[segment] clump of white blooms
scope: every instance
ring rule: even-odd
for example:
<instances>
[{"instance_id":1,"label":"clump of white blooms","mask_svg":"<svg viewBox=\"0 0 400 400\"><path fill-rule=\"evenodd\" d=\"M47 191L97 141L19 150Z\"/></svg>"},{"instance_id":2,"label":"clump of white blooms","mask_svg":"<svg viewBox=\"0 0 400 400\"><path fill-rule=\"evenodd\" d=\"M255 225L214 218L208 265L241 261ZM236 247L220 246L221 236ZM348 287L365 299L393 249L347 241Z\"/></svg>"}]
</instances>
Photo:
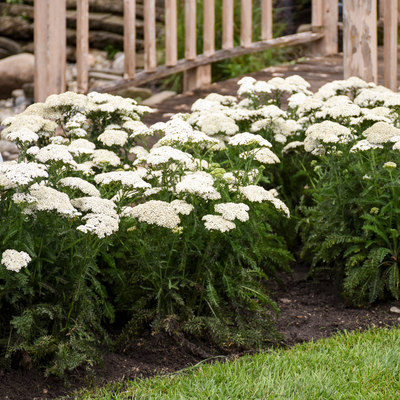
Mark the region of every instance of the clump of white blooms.
<instances>
[{"instance_id":1,"label":"clump of white blooms","mask_svg":"<svg viewBox=\"0 0 400 400\"><path fill-rule=\"evenodd\" d=\"M375 144L371 143L367 140L362 140L358 142L350 149L351 154L352 153L354 153L358 151L366 151L368 150L380 148L381 150L383 147L383 145L379 144Z\"/></svg>"},{"instance_id":2,"label":"clump of white blooms","mask_svg":"<svg viewBox=\"0 0 400 400\"><path fill-rule=\"evenodd\" d=\"M101 149L97 149L99 150L94 150L92 156L92 160L95 164L100 166L103 165L110 165L115 167L120 165L121 161L119 157L114 152L107 150Z\"/></svg>"},{"instance_id":3,"label":"clump of white blooms","mask_svg":"<svg viewBox=\"0 0 400 400\"><path fill-rule=\"evenodd\" d=\"M290 150L294 150L299 148L300 147L304 146L304 142L296 141L295 141L288 143L282 150L282 154L284 154L290 151Z\"/></svg>"},{"instance_id":4,"label":"clump of white blooms","mask_svg":"<svg viewBox=\"0 0 400 400\"><path fill-rule=\"evenodd\" d=\"M64 178L59 181L60 185L64 187L68 187L72 189L77 189L81 191L81 192L90 196L100 197L101 195L99 191L94 185L87 181L83 179L76 177L66 177L68 178Z\"/></svg>"},{"instance_id":5,"label":"clump of white blooms","mask_svg":"<svg viewBox=\"0 0 400 400\"><path fill-rule=\"evenodd\" d=\"M307 152L311 152L316 149L321 145L321 142L326 144L335 143L347 143L354 138L350 129L338 123L330 121L323 121L322 123L318 123L311 126L306 130L306 138L304 142L304 148Z\"/></svg>"},{"instance_id":6,"label":"clump of white blooms","mask_svg":"<svg viewBox=\"0 0 400 400\"><path fill-rule=\"evenodd\" d=\"M221 198L221 195L213 185L214 183L214 178L210 174L203 172L197 172L183 176L181 181L177 183L175 189L177 193L187 193L198 196L206 200L217 200Z\"/></svg>"},{"instance_id":7,"label":"clump of white blooms","mask_svg":"<svg viewBox=\"0 0 400 400\"><path fill-rule=\"evenodd\" d=\"M225 113L221 112L214 112L212 113L203 114L197 121L196 125L197 124L202 132L210 136L218 134L225 134L229 136L236 134L239 130L239 128L236 124L233 118L229 117Z\"/></svg>"},{"instance_id":8,"label":"clump of white blooms","mask_svg":"<svg viewBox=\"0 0 400 400\"><path fill-rule=\"evenodd\" d=\"M217 230L223 233L231 230L236 228L236 225L232 222L227 220L221 216L209 214L208 215L204 215L201 219L205 221L204 225L206 229L211 231L213 230Z\"/></svg>"},{"instance_id":9,"label":"clump of white blooms","mask_svg":"<svg viewBox=\"0 0 400 400\"><path fill-rule=\"evenodd\" d=\"M29 129L25 128L16 131L10 132L10 133L6 135L6 138L11 141L18 141L26 143L30 143L35 142L39 139L39 136L34 132Z\"/></svg>"},{"instance_id":10,"label":"clump of white blooms","mask_svg":"<svg viewBox=\"0 0 400 400\"><path fill-rule=\"evenodd\" d=\"M103 199L98 197L90 196L92 197L83 197L79 198L71 199L71 203L77 208L82 211L86 212L90 211L96 214L102 214L110 216L115 218L117 217L117 213L115 209L117 205L112 201L107 199Z\"/></svg>"},{"instance_id":11,"label":"clump of white blooms","mask_svg":"<svg viewBox=\"0 0 400 400\"><path fill-rule=\"evenodd\" d=\"M129 153L135 154L137 158L145 158L149 155L149 151L148 151L142 146L135 146L129 150Z\"/></svg>"},{"instance_id":12,"label":"clump of white blooms","mask_svg":"<svg viewBox=\"0 0 400 400\"><path fill-rule=\"evenodd\" d=\"M243 187L239 187L239 191L245 198L251 202L258 202L260 203L264 201L268 201L272 203L277 209L285 212L288 218L290 216L290 212L288 208L285 203L275 197L274 192L268 191L262 187L254 185L251 185Z\"/></svg>"},{"instance_id":13,"label":"clump of white blooms","mask_svg":"<svg viewBox=\"0 0 400 400\"><path fill-rule=\"evenodd\" d=\"M171 161L175 161L180 163L184 165L188 168L194 168L193 156L180 150L173 148L169 146L164 146L160 147L151 149L149 155L145 157L139 158L135 160L134 165L136 165L144 161L148 164L154 166L165 164Z\"/></svg>"},{"instance_id":14,"label":"clump of white blooms","mask_svg":"<svg viewBox=\"0 0 400 400\"><path fill-rule=\"evenodd\" d=\"M127 143L128 137L128 133L124 131L120 130L108 129L103 132L103 133L99 135L98 140L102 142L105 145L110 147L114 145L123 146Z\"/></svg>"},{"instance_id":15,"label":"clump of white blooms","mask_svg":"<svg viewBox=\"0 0 400 400\"><path fill-rule=\"evenodd\" d=\"M19 252L16 250L10 249L6 249L2 254L1 264L3 264L6 268L8 270L15 272L19 272L23 268L27 267L27 266L31 260L29 254L23 251Z\"/></svg>"},{"instance_id":16,"label":"clump of white blooms","mask_svg":"<svg viewBox=\"0 0 400 400\"><path fill-rule=\"evenodd\" d=\"M22 185L26 185L31 183L35 180L39 178L48 178L47 166L35 163L28 163L22 162L18 164L14 162L15 163L0 163L0 177L2 176L14 184L22 186Z\"/></svg>"},{"instance_id":17,"label":"clump of white blooms","mask_svg":"<svg viewBox=\"0 0 400 400\"><path fill-rule=\"evenodd\" d=\"M175 200L174 200L170 203L171 205L174 209L177 214L188 215L193 211L194 207L193 205L188 203L183 200L179 200L177 199Z\"/></svg>"},{"instance_id":18,"label":"clump of white blooms","mask_svg":"<svg viewBox=\"0 0 400 400\"><path fill-rule=\"evenodd\" d=\"M400 129L396 128L392 125L385 122L377 122L369 128L364 131L363 134L370 143L375 144L381 144L385 143L390 142L393 137L400 136Z\"/></svg>"},{"instance_id":19,"label":"clump of white blooms","mask_svg":"<svg viewBox=\"0 0 400 400\"><path fill-rule=\"evenodd\" d=\"M246 159L251 158L264 164L271 164L280 163L280 161L278 157L269 149L265 147L261 148L256 148L249 151L244 152L239 155L240 158Z\"/></svg>"},{"instance_id":20,"label":"clump of white blooms","mask_svg":"<svg viewBox=\"0 0 400 400\"><path fill-rule=\"evenodd\" d=\"M67 146L54 144L49 145L44 147L40 149L38 153L35 155L35 159L43 164L60 162L66 165L77 165L71 154L68 150Z\"/></svg>"},{"instance_id":21,"label":"clump of white blooms","mask_svg":"<svg viewBox=\"0 0 400 400\"><path fill-rule=\"evenodd\" d=\"M389 169L393 169L397 168L397 164L393 162L389 161L389 162L384 163L383 168Z\"/></svg>"},{"instance_id":22,"label":"clump of white blooms","mask_svg":"<svg viewBox=\"0 0 400 400\"><path fill-rule=\"evenodd\" d=\"M237 219L243 222L249 220L249 216L248 212L251 208L249 206L243 203L234 203L231 202L227 203L219 203L214 206L215 211L221 214L224 219L231 221Z\"/></svg>"},{"instance_id":23,"label":"clump of white blooms","mask_svg":"<svg viewBox=\"0 0 400 400\"><path fill-rule=\"evenodd\" d=\"M55 211L63 216L69 216L73 217L81 215L73 206L68 195L50 187L39 185L36 183L30 187L29 191L31 196L35 198L36 202L32 203L26 208L24 212L28 214L34 213L36 211Z\"/></svg>"},{"instance_id":24,"label":"clump of white blooms","mask_svg":"<svg viewBox=\"0 0 400 400\"><path fill-rule=\"evenodd\" d=\"M228 144L229 144L233 146L244 146L254 144L256 144L260 146L272 147L272 145L269 141L265 139L260 135L255 135L248 132L245 132L237 134L229 140Z\"/></svg>"},{"instance_id":25,"label":"clump of white blooms","mask_svg":"<svg viewBox=\"0 0 400 400\"><path fill-rule=\"evenodd\" d=\"M111 216L104 214L90 213L83 217L82 220L85 221L85 225L81 225L76 228L83 233L93 233L101 239L107 236L109 236L118 231L119 227L119 216Z\"/></svg>"},{"instance_id":26,"label":"clump of white blooms","mask_svg":"<svg viewBox=\"0 0 400 400\"><path fill-rule=\"evenodd\" d=\"M122 211L121 216L127 217L138 218L139 222L145 222L151 225L155 225L169 229L173 229L177 227L181 222L177 212L175 210L174 206L169 203L164 201L155 200L151 200L147 202L133 207L127 207Z\"/></svg>"},{"instance_id":27,"label":"clump of white blooms","mask_svg":"<svg viewBox=\"0 0 400 400\"><path fill-rule=\"evenodd\" d=\"M108 185L114 182L120 183L123 187L138 188L151 188L151 185L142 179L144 174L147 170L140 170L136 171L115 171L99 174L95 176L95 183L103 185Z\"/></svg>"}]
</instances>

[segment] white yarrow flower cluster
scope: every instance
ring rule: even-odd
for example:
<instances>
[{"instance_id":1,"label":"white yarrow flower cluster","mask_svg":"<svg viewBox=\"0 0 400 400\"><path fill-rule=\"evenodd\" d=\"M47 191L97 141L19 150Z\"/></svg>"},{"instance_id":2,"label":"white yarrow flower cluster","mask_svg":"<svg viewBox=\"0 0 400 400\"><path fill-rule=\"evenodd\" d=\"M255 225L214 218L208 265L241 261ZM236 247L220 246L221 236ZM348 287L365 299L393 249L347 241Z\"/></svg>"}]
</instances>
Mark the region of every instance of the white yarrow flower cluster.
<instances>
[{"instance_id":1,"label":"white yarrow flower cluster","mask_svg":"<svg viewBox=\"0 0 400 400\"><path fill-rule=\"evenodd\" d=\"M19 185L26 185L32 183L35 179L40 178L48 178L47 169L45 165L34 163L28 163L22 162L18 164L16 163L0 163L0 176L4 176L6 178L14 184Z\"/></svg>"},{"instance_id":2,"label":"white yarrow flower cluster","mask_svg":"<svg viewBox=\"0 0 400 400\"><path fill-rule=\"evenodd\" d=\"M239 191L245 198L251 202L258 202L260 203L264 201L269 201L274 205L276 209L281 210L286 213L287 217L290 217L290 212L288 208L285 203L275 197L275 192L268 191L261 187L253 185L243 187L239 187Z\"/></svg>"},{"instance_id":3,"label":"white yarrow flower cluster","mask_svg":"<svg viewBox=\"0 0 400 400\"><path fill-rule=\"evenodd\" d=\"M133 207L127 207L122 211L121 216L126 217L138 218L139 222L146 222L147 224L160 226L171 230L177 227L181 222L177 212L175 210L174 206L167 202L156 200L151 200L147 202Z\"/></svg>"},{"instance_id":4,"label":"white yarrow flower cluster","mask_svg":"<svg viewBox=\"0 0 400 400\"><path fill-rule=\"evenodd\" d=\"M23 251L19 252L16 250L10 249L6 249L2 254L1 264L3 264L6 268L8 270L15 272L19 272L23 268L27 267L27 266L31 260L29 254Z\"/></svg>"},{"instance_id":5,"label":"white yarrow flower cluster","mask_svg":"<svg viewBox=\"0 0 400 400\"><path fill-rule=\"evenodd\" d=\"M217 230L223 233L231 230L236 228L236 225L232 222L227 220L221 216L209 214L203 216L201 220L205 221L204 225L206 229L211 231L213 230Z\"/></svg>"},{"instance_id":6,"label":"white yarrow flower cluster","mask_svg":"<svg viewBox=\"0 0 400 400\"><path fill-rule=\"evenodd\" d=\"M232 145L233 146L240 146L247 145L256 144L260 146L272 147L272 145L269 141L265 139L260 135L255 135L248 132L245 132L237 134L229 140L228 144Z\"/></svg>"},{"instance_id":7,"label":"white yarrow flower cluster","mask_svg":"<svg viewBox=\"0 0 400 400\"><path fill-rule=\"evenodd\" d=\"M76 177L66 177L68 178L64 178L59 181L60 185L64 187L68 187L72 189L77 189L81 191L83 193L88 195L89 196L100 197L101 195L99 191L94 185L87 181L83 179Z\"/></svg>"},{"instance_id":8,"label":"white yarrow flower cluster","mask_svg":"<svg viewBox=\"0 0 400 400\"><path fill-rule=\"evenodd\" d=\"M29 129L25 128L16 131L10 132L10 133L6 135L7 139L11 141L19 141L25 143L29 143L36 142L39 138L39 136L34 132Z\"/></svg>"},{"instance_id":9,"label":"white yarrow flower cluster","mask_svg":"<svg viewBox=\"0 0 400 400\"><path fill-rule=\"evenodd\" d=\"M221 195L213 185L214 183L214 178L210 174L203 172L197 172L183 176L181 181L177 183L175 189L177 193L187 193L198 196L206 200L217 200L221 198Z\"/></svg>"},{"instance_id":10,"label":"white yarrow flower cluster","mask_svg":"<svg viewBox=\"0 0 400 400\"><path fill-rule=\"evenodd\" d=\"M99 174L95 176L95 183L103 185L108 185L114 182L118 182L120 184L124 187L128 188L151 188L151 185L142 179L147 170L139 170L137 171L115 171Z\"/></svg>"},{"instance_id":11,"label":"white yarrow flower cluster","mask_svg":"<svg viewBox=\"0 0 400 400\"><path fill-rule=\"evenodd\" d=\"M249 220L249 216L248 212L251 208L249 206L243 203L234 203L231 202L227 203L219 203L214 206L215 211L221 214L224 219L231 221L237 219L243 222Z\"/></svg>"},{"instance_id":12,"label":"white yarrow flower cluster","mask_svg":"<svg viewBox=\"0 0 400 400\"><path fill-rule=\"evenodd\" d=\"M124 146L127 142L128 138L128 133L124 131L120 130L108 129L103 132L103 133L99 135L98 140L102 142L105 145L110 147L114 145L120 146Z\"/></svg>"},{"instance_id":13,"label":"white yarrow flower cluster","mask_svg":"<svg viewBox=\"0 0 400 400\"><path fill-rule=\"evenodd\" d=\"M268 148L265 147L261 148L256 148L246 152L241 153L238 157L245 159L251 158L264 164L271 164L280 163L280 159Z\"/></svg>"}]
</instances>

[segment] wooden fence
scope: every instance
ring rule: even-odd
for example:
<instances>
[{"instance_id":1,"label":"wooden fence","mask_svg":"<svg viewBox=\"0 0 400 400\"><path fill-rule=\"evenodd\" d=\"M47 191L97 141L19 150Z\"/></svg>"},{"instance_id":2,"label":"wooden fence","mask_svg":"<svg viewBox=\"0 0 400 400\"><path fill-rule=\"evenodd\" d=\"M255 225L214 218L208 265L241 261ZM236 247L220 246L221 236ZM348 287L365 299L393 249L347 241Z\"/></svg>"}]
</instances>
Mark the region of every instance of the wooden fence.
<instances>
[{"instance_id":1,"label":"wooden fence","mask_svg":"<svg viewBox=\"0 0 400 400\"><path fill-rule=\"evenodd\" d=\"M144 12L144 38L145 66L143 71L136 71L136 47L135 0L124 0L124 36L125 70L123 79L111 82L96 90L102 92L121 89L133 85L140 85L184 71L184 90L191 90L211 83L211 63L238 56L283 46L313 43L313 54L322 56L338 53L338 0L312 0L312 31L273 38L273 0L261 0L261 40L252 42L252 23L253 7L252 0L241 0L241 25L240 46L234 48L234 0L222 0L222 49L215 49L215 0L203 0L203 50L203 54L197 54L196 41L196 0L185 0L185 37L180 39L185 41L185 58L178 60L177 53L178 46L177 27L177 0L165 0L165 65L157 65L156 50L156 0L143 0ZM36 63L35 86L35 100L43 102L49 94L65 92L66 39L66 0L35 0L35 49ZM377 82L377 0L344 0L343 43L345 77L358 76L369 81ZM384 23L385 85L396 91L397 83L397 32L399 0L380 0L380 19L384 14ZM89 38L89 0L77 0L77 85L79 93L87 93L89 89L88 64Z\"/></svg>"}]
</instances>

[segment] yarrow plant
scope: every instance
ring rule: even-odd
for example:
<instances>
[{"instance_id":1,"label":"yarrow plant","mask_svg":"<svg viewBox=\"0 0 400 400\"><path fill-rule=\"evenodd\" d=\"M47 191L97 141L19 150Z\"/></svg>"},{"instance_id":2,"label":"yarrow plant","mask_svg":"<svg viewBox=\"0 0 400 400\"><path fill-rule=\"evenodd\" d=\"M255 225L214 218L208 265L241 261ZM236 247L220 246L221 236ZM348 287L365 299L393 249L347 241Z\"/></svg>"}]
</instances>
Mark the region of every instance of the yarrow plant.
<instances>
[{"instance_id":1,"label":"yarrow plant","mask_svg":"<svg viewBox=\"0 0 400 400\"><path fill-rule=\"evenodd\" d=\"M259 185L269 181L262 173L269 166L280 162L269 141L256 134L241 131L232 113L236 104L234 98L214 95L203 101L221 105L219 112L194 105L203 111L174 116L169 122L148 127L139 120L151 109L136 104L133 100L93 92L86 96L68 92L48 97L45 103L33 104L21 114L4 121L3 137L16 142L20 149L19 161L0 163L1 256L0 273L0 343L1 365L6 367L23 355L25 360L46 372L60 375L79 366L90 367L100 360L99 347L111 343L103 327L105 320L113 322L116 311L132 317L117 343L125 344L141 324L151 324L154 333L175 321L178 337L185 334L208 335L220 346L267 344L277 338L273 325L273 314L278 312L277 306L269 297L263 283L265 277L278 279L277 270L289 270L288 264L292 257L275 227L290 216L289 210L271 189ZM150 149L146 144L146 138L157 134L160 140Z\"/></svg>"},{"instance_id":2,"label":"yarrow plant","mask_svg":"<svg viewBox=\"0 0 400 400\"><path fill-rule=\"evenodd\" d=\"M60 375L80 365L89 368L99 360L99 346L111 343L104 329L104 321L114 322L115 314L130 318L116 344L125 347L141 327L150 326L154 335L163 329L183 344L190 335L206 335L219 345L263 346L277 339L272 317L279 312L263 284L268 277L280 282L278 270L290 271L288 264L293 259L286 242L295 249L300 240L294 236L296 220L304 246L302 255L312 263L311 275L322 269L336 270L340 289L348 301L359 305L389 295L399 297L399 205L400 95L355 78L328 83L313 95L304 79L295 76L260 82L244 77L239 83L238 97L211 94L193 104L191 113L174 115L168 122L147 126L139 120L151 110L129 99L92 92L88 96L72 93L50 96L45 103L29 106L24 113L4 120L3 136L16 142L20 148L19 161L0 163L0 254L0 344L1 364L7 366L22 355L33 364ZM279 108L284 94L289 94L287 110ZM154 147L147 147L147 137L156 136Z\"/></svg>"}]
</instances>

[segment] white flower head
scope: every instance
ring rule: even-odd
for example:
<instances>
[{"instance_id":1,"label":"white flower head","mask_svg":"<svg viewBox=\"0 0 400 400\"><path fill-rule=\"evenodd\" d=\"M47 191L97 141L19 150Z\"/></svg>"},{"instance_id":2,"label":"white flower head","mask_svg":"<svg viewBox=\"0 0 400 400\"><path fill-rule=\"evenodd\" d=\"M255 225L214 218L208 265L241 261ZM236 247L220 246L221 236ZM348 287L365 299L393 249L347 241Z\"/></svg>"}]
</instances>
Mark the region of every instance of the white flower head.
<instances>
[{"instance_id":1,"label":"white flower head","mask_svg":"<svg viewBox=\"0 0 400 400\"><path fill-rule=\"evenodd\" d=\"M8 133L6 136L8 140L15 141L20 141L26 143L30 143L35 142L38 140L39 136L34 132L29 129L25 128L22 128L22 129Z\"/></svg>"},{"instance_id":2,"label":"white flower head","mask_svg":"<svg viewBox=\"0 0 400 400\"><path fill-rule=\"evenodd\" d=\"M0 175L9 180L12 184L19 185L26 185L32 182L38 178L48 178L48 174L46 170L46 166L40 164L29 162L31 163L20 162L22 163L0 163Z\"/></svg>"},{"instance_id":3,"label":"white flower head","mask_svg":"<svg viewBox=\"0 0 400 400\"><path fill-rule=\"evenodd\" d=\"M262 148L256 148L254 149L240 154L239 157L245 159L251 158L264 164L271 164L280 163L280 159L276 156L276 154L272 152L269 148L264 147Z\"/></svg>"},{"instance_id":4,"label":"white flower head","mask_svg":"<svg viewBox=\"0 0 400 400\"><path fill-rule=\"evenodd\" d=\"M29 254L23 251L19 252L12 249L8 249L3 252L1 262L6 268L6 269L11 271L18 272L23 268L27 267L27 266L31 260Z\"/></svg>"},{"instance_id":5,"label":"white flower head","mask_svg":"<svg viewBox=\"0 0 400 400\"><path fill-rule=\"evenodd\" d=\"M114 152L107 150L101 149L97 149L99 150L94 150L92 157L93 162L97 165L108 164L115 167L120 165L121 164L121 160L120 159Z\"/></svg>"},{"instance_id":6,"label":"white flower head","mask_svg":"<svg viewBox=\"0 0 400 400\"><path fill-rule=\"evenodd\" d=\"M201 220L205 221L204 225L207 230L217 230L223 233L231 230L236 228L236 225L232 222L227 220L221 216L209 214L203 216Z\"/></svg>"},{"instance_id":7,"label":"white flower head","mask_svg":"<svg viewBox=\"0 0 400 400\"><path fill-rule=\"evenodd\" d=\"M396 128L392 125L385 122L377 122L369 128L364 131L363 134L370 143L375 144L381 144L385 143L390 142L392 137L399 136L400 134L400 129Z\"/></svg>"},{"instance_id":8,"label":"white flower head","mask_svg":"<svg viewBox=\"0 0 400 400\"><path fill-rule=\"evenodd\" d=\"M111 146L115 145L120 146L124 146L126 143L128 139L128 133L124 131L120 130L108 129L103 132L103 133L99 135L98 140L102 142L105 145L110 147Z\"/></svg>"},{"instance_id":9,"label":"white flower head","mask_svg":"<svg viewBox=\"0 0 400 400\"><path fill-rule=\"evenodd\" d=\"M228 144L232 145L233 146L240 146L247 145L256 144L260 146L272 147L272 145L269 141L265 139L260 135L250 134L252 133L246 132L242 132L244 133L239 133L234 136L229 140Z\"/></svg>"},{"instance_id":10,"label":"white flower head","mask_svg":"<svg viewBox=\"0 0 400 400\"><path fill-rule=\"evenodd\" d=\"M243 203L234 203L231 202L227 203L219 203L214 206L215 211L221 214L224 219L231 221L237 219L243 222L247 221L249 218L248 212L250 208L249 206Z\"/></svg>"},{"instance_id":11,"label":"white flower head","mask_svg":"<svg viewBox=\"0 0 400 400\"><path fill-rule=\"evenodd\" d=\"M101 196L99 191L94 185L83 179L76 177L68 177L61 179L59 182L61 186L65 187L69 187L73 189L77 189L81 191L81 192L90 196L100 197Z\"/></svg>"},{"instance_id":12,"label":"white flower head","mask_svg":"<svg viewBox=\"0 0 400 400\"><path fill-rule=\"evenodd\" d=\"M121 216L126 217L138 218L139 222L145 222L148 224L173 229L177 227L181 221L177 213L174 208L174 206L167 202L156 200L151 200L147 202L133 207L127 207L122 211Z\"/></svg>"},{"instance_id":13,"label":"white flower head","mask_svg":"<svg viewBox=\"0 0 400 400\"><path fill-rule=\"evenodd\" d=\"M93 233L101 239L114 233L118 231L119 227L119 216L112 216L104 214L90 213L83 217L82 220L86 221L84 225L79 225L76 229L84 233Z\"/></svg>"},{"instance_id":14,"label":"white flower head","mask_svg":"<svg viewBox=\"0 0 400 400\"><path fill-rule=\"evenodd\" d=\"M239 191L245 198L251 202L258 202L260 203L264 201L268 201L272 203L276 209L281 210L286 213L287 217L291 216L288 208L285 203L275 197L274 192L268 191L263 188L259 186L253 185L243 187L239 187Z\"/></svg>"},{"instance_id":15,"label":"white flower head","mask_svg":"<svg viewBox=\"0 0 400 400\"><path fill-rule=\"evenodd\" d=\"M200 171L183 176L181 181L177 184L175 188L177 193L189 193L193 195L196 195L206 200L217 200L221 198L221 195L213 185L214 179L210 174Z\"/></svg>"}]
</instances>

